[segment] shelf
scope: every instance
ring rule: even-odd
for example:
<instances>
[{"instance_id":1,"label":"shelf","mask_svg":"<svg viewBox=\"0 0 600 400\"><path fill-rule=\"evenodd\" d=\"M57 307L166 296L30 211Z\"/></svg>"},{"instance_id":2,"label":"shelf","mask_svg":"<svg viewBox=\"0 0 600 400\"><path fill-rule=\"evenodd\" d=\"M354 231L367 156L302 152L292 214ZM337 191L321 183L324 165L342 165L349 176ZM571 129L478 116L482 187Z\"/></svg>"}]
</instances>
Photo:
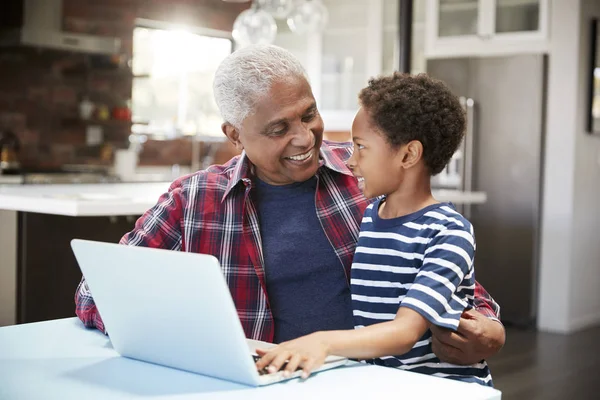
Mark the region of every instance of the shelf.
<instances>
[{"instance_id":1,"label":"shelf","mask_svg":"<svg viewBox=\"0 0 600 400\"><path fill-rule=\"evenodd\" d=\"M106 120L92 119L83 119L75 117L68 117L62 119L62 126L91 126L95 125L105 127L130 127L133 123L138 124L141 122L134 122L130 120L122 120L110 119Z\"/></svg>"},{"instance_id":2,"label":"shelf","mask_svg":"<svg viewBox=\"0 0 600 400\"><path fill-rule=\"evenodd\" d=\"M439 4L440 11L445 12L451 12L470 11L475 10L479 8L479 2L471 2L466 0L462 2ZM540 6L540 0L505 0L500 4L496 3L496 8L512 7L535 6Z\"/></svg>"},{"instance_id":3,"label":"shelf","mask_svg":"<svg viewBox=\"0 0 600 400\"><path fill-rule=\"evenodd\" d=\"M367 27L360 26L362 27L342 27L325 29L322 34L324 36L333 36L356 35L365 35L367 32Z\"/></svg>"},{"instance_id":4,"label":"shelf","mask_svg":"<svg viewBox=\"0 0 600 400\"><path fill-rule=\"evenodd\" d=\"M477 10L479 6L478 2L463 1L465 2L449 3L440 4L439 7L440 12L457 12Z\"/></svg>"},{"instance_id":5,"label":"shelf","mask_svg":"<svg viewBox=\"0 0 600 400\"><path fill-rule=\"evenodd\" d=\"M383 31L386 32L398 32L398 26L394 24L383 25ZM425 23L419 22L413 22L412 27L414 32L415 31L424 31L425 29Z\"/></svg>"},{"instance_id":6,"label":"shelf","mask_svg":"<svg viewBox=\"0 0 600 400\"><path fill-rule=\"evenodd\" d=\"M150 74L135 74L129 69L103 69L81 68L76 68L78 69L63 70L62 73L63 76L69 78L86 78L91 76L112 78L121 79L148 78L150 77Z\"/></svg>"},{"instance_id":7,"label":"shelf","mask_svg":"<svg viewBox=\"0 0 600 400\"><path fill-rule=\"evenodd\" d=\"M498 1L496 5L497 8L512 7L533 6L539 6L540 4L540 0L503 0L501 4L500 5Z\"/></svg>"}]
</instances>

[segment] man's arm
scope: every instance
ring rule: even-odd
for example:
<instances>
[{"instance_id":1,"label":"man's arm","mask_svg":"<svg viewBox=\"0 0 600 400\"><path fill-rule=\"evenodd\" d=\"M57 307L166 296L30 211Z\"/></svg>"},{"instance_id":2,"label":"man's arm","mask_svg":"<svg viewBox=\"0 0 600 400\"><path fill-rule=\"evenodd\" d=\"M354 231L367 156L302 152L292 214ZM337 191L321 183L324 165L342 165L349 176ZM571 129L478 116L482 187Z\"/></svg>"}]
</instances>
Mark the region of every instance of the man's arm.
<instances>
[{"instance_id":1,"label":"man's arm","mask_svg":"<svg viewBox=\"0 0 600 400\"><path fill-rule=\"evenodd\" d=\"M83 323L86 328L96 328L102 332L107 334L103 323L88 287L84 277L83 276L76 291L75 297L76 309L76 314Z\"/></svg>"},{"instance_id":2,"label":"man's arm","mask_svg":"<svg viewBox=\"0 0 600 400\"><path fill-rule=\"evenodd\" d=\"M162 195L155 206L150 209L137 221L133 230L123 236L119 244L179 250L181 246L181 226L180 221L183 214L184 203L180 181L176 181L171 186L168 192ZM76 314L87 328L96 328L102 332L107 333L90 291L83 276L75 294Z\"/></svg>"},{"instance_id":3,"label":"man's arm","mask_svg":"<svg viewBox=\"0 0 600 400\"><path fill-rule=\"evenodd\" d=\"M438 327L432 326L431 330L433 335L432 342L433 351L440 360L459 365L471 365L496 354L503 346L505 342L505 330L500 321L500 307L482 286L476 281L474 305L476 310L465 311L460 320L458 331L454 332Z\"/></svg>"},{"instance_id":4,"label":"man's arm","mask_svg":"<svg viewBox=\"0 0 600 400\"><path fill-rule=\"evenodd\" d=\"M475 309L485 316L489 318L494 319L498 321L500 320L500 307L483 286L476 281L475 284L474 297L474 301L473 299Z\"/></svg>"}]
</instances>

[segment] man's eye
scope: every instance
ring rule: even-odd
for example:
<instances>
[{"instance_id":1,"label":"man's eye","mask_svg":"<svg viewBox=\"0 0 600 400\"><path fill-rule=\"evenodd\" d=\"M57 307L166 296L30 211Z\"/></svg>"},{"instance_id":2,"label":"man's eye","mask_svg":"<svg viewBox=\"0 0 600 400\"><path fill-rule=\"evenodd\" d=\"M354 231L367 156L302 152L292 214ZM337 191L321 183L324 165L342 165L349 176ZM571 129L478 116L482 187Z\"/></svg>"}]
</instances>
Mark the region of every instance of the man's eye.
<instances>
[{"instance_id":1,"label":"man's eye","mask_svg":"<svg viewBox=\"0 0 600 400\"><path fill-rule=\"evenodd\" d=\"M302 121L305 122L309 122L313 120L316 116L316 113L311 113L311 114L303 116Z\"/></svg>"},{"instance_id":2,"label":"man's eye","mask_svg":"<svg viewBox=\"0 0 600 400\"><path fill-rule=\"evenodd\" d=\"M357 143L357 148L360 150L364 149L365 147L364 145L358 144Z\"/></svg>"},{"instance_id":3,"label":"man's eye","mask_svg":"<svg viewBox=\"0 0 600 400\"><path fill-rule=\"evenodd\" d=\"M269 132L269 136L280 136L285 135L286 131L287 133L287 128L282 128L280 129Z\"/></svg>"}]
</instances>

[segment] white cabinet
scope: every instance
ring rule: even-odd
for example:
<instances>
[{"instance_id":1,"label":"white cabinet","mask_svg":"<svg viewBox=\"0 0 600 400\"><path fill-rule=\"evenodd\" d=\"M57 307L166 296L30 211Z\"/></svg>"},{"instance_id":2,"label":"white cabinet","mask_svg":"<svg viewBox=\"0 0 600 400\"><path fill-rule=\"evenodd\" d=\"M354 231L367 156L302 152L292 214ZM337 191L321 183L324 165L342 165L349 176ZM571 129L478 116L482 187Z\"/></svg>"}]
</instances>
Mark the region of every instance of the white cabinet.
<instances>
[{"instance_id":1,"label":"white cabinet","mask_svg":"<svg viewBox=\"0 0 600 400\"><path fill-rule=\"evenodd\" d=\"M327 131L349 131L355 114L358 108L358 92L367 85L369 78L382 73L383 24L383 0L322 0L329 12L329 21L324 31L314 39L320 40L320 68L311 71L315 82L319 84L319 89L315 88L318 103Z\"/></svg>"},{"instance_id":2,"label":"white cabinet","mask_svg":"<svg viewBox=\"0 0 600 400\"><path fill-rule=\"evenodd\" d=\"M426 36L426 2L422 0L420 1L413 1L413 8L412 27L411 36L411 73L414 74L422 73L426 72L425 42Z\"/></svg>"},{"instance_id":3,"label":"white cabinet","mask_svg":"<svg viewBox=\"0 0 600 400\"><path fill-rule=\"evenodd\" d=\"M307 70L315 97L327 131L349 131L355 114L358 108L358 91L366 86L370 77L381 74L384 70L383 63L398 57L393 55L384 55L383 47L384 33L391 32L394 19L387 15L384 22L384 3L394 3L398 0L322 0L329 12L329 22L322 33L310 35L296 35L290 32L285 23L278 23L278 33L274 44L288 49L299 58ZM394 36L392 40L396 39L397 33L392 32L390 36ZM394 51L393 43L390 50Z\"/></svg>"},{"instance_id":4,"label":"white cabinet","mask_svg":"<svg viewBox=\"0 0 600 400\"><path fill-rule=\"evenodd\" d=\"M443 58L467 56L487 56L526 53L546 53L549 47L548 27L549 15L549 0L427 0L426 20L425 57L430 58Z\"/></svg>"}]
</instances>

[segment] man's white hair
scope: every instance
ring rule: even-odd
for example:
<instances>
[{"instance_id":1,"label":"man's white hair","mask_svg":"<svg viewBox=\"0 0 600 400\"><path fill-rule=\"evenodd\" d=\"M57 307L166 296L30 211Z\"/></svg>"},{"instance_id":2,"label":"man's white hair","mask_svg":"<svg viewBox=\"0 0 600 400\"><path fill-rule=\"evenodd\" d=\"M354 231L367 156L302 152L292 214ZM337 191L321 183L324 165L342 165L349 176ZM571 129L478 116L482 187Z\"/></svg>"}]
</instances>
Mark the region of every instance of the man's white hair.
<instances>
[{"instance_id":1,"label":"man's white hair","mask_svg":"<svg viewBox=\"0 0 600 400\"><path fill-rule=\"evenodd\" d=\"M272 45L252 45L235 51L224 59L219 66L215 74L213 87L216 103L224 120L238 128L246 117L253 113L255 105L263 96L267 95L273 83L278 80L296 77L302 77L307 79L307 74L298 59L290 52L280 47Z\"/></svg>"}]
</instances>

